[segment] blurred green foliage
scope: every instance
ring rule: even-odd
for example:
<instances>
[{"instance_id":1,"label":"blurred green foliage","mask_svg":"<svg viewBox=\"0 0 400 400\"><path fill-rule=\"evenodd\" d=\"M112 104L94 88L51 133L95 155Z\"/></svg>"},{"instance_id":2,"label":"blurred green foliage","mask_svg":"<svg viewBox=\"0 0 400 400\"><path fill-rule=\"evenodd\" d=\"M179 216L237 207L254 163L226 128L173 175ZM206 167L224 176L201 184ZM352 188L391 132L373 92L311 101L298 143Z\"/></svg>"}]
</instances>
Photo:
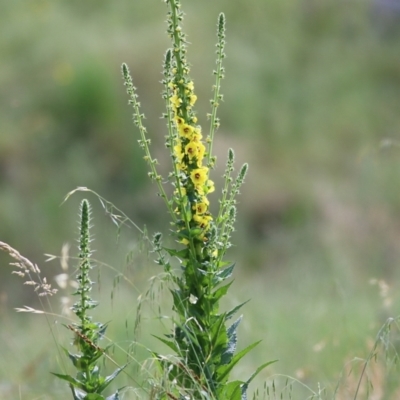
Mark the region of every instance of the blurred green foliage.
<instances>
[{"instance_id":1,"label":"blurred green foliage","mask_svg":"<svg viewBox=\"0 0 400 400\"><path fill-rule=\"evenodd\" d=\"M219 167L214 179L222 174L227 147L235 148L238 160L250 162L249 178L242 193L236 237L237 247L232 253L246 279L243 288L252 287L254 309L268 303L265 326L251 330L255 334L265 332L265 352L272 346L276 352L265 359L280 358L288 372L316 362L311 341L326 337L327 343L338 343L329 335L331 313L350 322L339 336L350 337L348 346L339 351L335 346L331 354L337 354L336 371L353 344L376 332L376 321L388 313L370 294L368 280L372 277L389 281L393 294L399 287L400 183L400 56L397 30L385 31L386 22L369 1L320 0L186 0L183 5L186 12L185 28L191 42L188 55L199 100L199 121L205 130L213 80L215 31L218 13L223 10L227 17L226 79L223 83L224 103L220 111L222 125L216 143ZM139 224L148 224L150 232L161 229L166 217L147 175L120 74L121 62L128 62L139 93L156 156L167 172L168 162L163 152L165 125L162 119L161 78L162 56L169 43L165 33L165 5L159 0L112 1L0 0L0 238L43 266L44 253L58 253L62 243L74 236L78 196L59 207L66 193L78 186L89 186L121 208ZM11 307L32 301L31 294L10 271L7 257L0 253L0 316L12 313ZM103 231L113 229L98 205L96 256L118 264L124 257ZM310 330L294 338L281 332L294 331L281 315ZM305 350L289 361L298 344ZM134 232L129 231L127 242L137 240ZM246 294L237 282L239 297ZM48 275L57 274L49 268L43 268ZM309 374L322 373L316 367ZM325 309L318 314L318 304Z\"/></svg>"}]
</instances>

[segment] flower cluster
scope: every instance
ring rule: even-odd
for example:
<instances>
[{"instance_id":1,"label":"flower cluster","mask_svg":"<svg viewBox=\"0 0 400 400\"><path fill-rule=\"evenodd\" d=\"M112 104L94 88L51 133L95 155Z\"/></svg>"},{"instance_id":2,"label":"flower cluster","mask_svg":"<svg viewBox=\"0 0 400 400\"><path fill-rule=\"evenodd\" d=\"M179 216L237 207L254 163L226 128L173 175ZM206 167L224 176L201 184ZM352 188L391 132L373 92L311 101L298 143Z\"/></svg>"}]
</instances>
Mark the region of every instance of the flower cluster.
<instances>
[{"instance_id":1,"label":"flower cluster","mask_svg":"<svg viewBox=\"0 0 400 400\"><path fill-rule=\"evenodd\" d=\"M176 192L179 198L186 197L191 210L189 223L191 228L195 226L199 227L203 230L202 239L204 236L204 232L208 230L210 222L212 218L208 210L209 202L206 195L214 191L214 183L208 178L209 172L209 168L203 165L206 148L202 141L201 128L184 119L183 113L180 109L183 103L178 94L174 94L170 99L171 106L176 129L179 134L175 136L173 149L174 159L179 178L178 184L179 188ZM194 104L195 95L190 95L190 104ZM187 243L187 239L183 239L184 243ZM175 89L175 92L180 92Z\"/></svg>"},{"instance_id":2,"label":"flower cluster","mask_svg":"<svg viewBox=\"0 0 400 400\"><path fill-rule=\"evenodd\" d=\"M172 129L170 141L175 169L176 181L175 202L177 206L176 213L183 218L182 223L186 230L192 232L191 237L200 241L205 241L213 219L209 211L209 201L206 196L214 190L214 183L209 178L209 169L203 162L207 153L203 140L201 128L197 123L197 118L193 110L197 97L194 92L194 84L189 75L190 69L186 60L186 40L179 23L182 18L179 10L173 8L169 14L168 25L168 33L174 40L175 45L171 53L167 55L165 70L166 97L169 114L169 122ZM179 229L182 243L189 244L189 239L182 234L183 229L181 225Z\"/></svg>"}]
</instances>

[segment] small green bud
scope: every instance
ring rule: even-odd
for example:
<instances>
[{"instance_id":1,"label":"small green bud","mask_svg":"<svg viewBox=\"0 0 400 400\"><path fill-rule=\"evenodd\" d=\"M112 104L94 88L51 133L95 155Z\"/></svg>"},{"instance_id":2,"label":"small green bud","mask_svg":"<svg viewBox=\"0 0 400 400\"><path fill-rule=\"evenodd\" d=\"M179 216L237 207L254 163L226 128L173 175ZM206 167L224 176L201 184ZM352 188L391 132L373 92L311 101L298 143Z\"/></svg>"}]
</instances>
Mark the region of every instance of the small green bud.
<instances>
[{"instance_id":1,"label":"small green bud","mask_svg":"<svg viewBox=\"0 0 400 400\"><path fill-rule=\"evenodd\" d=\"M239 177L241 181L243 181L247 173L248 169L248 163L244 163L239 173L238 179Z\"/></svg>"},{"instance_id":2,"label":"small green bud","mask_svg":"<svg viewBox=\"0 0 400 400\"><path fill-rule=\"evenodd\" d=\"M233 163L234 161L235 156L234 152L232 148L229 148L228 153L228 161L229 163Z\"/></svg>"}]
</instances>

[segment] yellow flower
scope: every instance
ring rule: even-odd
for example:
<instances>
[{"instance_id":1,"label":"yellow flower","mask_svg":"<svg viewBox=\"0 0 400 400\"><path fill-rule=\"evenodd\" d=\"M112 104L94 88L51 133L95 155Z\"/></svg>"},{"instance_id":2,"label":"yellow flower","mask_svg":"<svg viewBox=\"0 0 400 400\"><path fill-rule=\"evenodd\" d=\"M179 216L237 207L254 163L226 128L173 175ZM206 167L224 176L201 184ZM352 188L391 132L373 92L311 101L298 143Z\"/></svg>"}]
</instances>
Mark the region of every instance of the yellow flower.
<instances>
[{"instance_id":1,"label":"yellow flower","mask_svg":"<svg viewBox=\"0 0 400 400\"><path fill-rule=\"evenodd\" d=\"M192 139L194 141L200 142L202 138L201 130L200 127L196 127L193 132Z\"/></svg>"},{"instance_id":2,"label":"yellow flower","mask_svg":"<svg viewBox=\"0 0 400 400\"><path fill-rule=\"evenodd\" d=\"M197 215L201 215L205 213L206 212L208 208L208 204L205 202L197 202L192 208L195 210Z\"/></svg>"},{"instance_id":3,"label":"yellow flower","mask_svg":"<svg viewBox=\"0 0 400 400\"><path fill-rule=\"evenodd\" d=\"M212 180L208 180L206 185L204 186L206 186L205 191L206 194L214 192L215 190L214 182Z\"/></svg>"},{"instance_id":4,"label":"yellow flower","mask_svg":"<svg viewBox=\"0 0 400 400\"><path fill-rule=\"evenodd\" d=\"M200 167L202 168L198 168L191 171L190 177L193 183L196 187L199 186L203 186L207 180L208 176L208 168L204 167Z\"/></svg>"},{"instance_id":5,"label":"yellow flower","mask_svg":"<svg viewBox=\"0 0 400 400\"><path fill-rule=\"evenodd\" d=\"M182 171L186 171L187 170L187 166L186 163L182 162L178 164L177 165L177 169Z\"/></svg>"},{"instance_id":6,"label":"yellow flower","mask_svg":"<svg viewBox=\"0 0 400 400\"><path fill-rule=\"evenodd\" d=\"M203 196L204 194L205 196L204 185L195 185L195 188L198 194Z\"/></svg>"},{"instance_id":7,"label":"yellow flower","mask_svg":"<svg viewBox=\"0 0 400 400\"><path fill-rule=\"evenodd\" d=\"M191 91L195 90L194 89L194 85L193 81L191 81L186 84L186 88L190 90Z\"/></svg>"},{"instance_id":8,"label":"yellow flower","mask_svg":"<svg viewBox=\"0 0 400 400\"><path fill-rule=\"evenodd\" d=\"M206 204L208 208L209 204L209 199L208 201L207 197L203 196L205 197L202 197L200 202L202 202Z\"/></svg>"},{"instance_id":9,"label":"yellow flower","mask_svg":"<svg viewBox=\"0 0 400 400\"><path fill-rule=\"evenodd\" d=\"M200 141L198 144L197 142L197 154L196 156L199 164L201 164L202 160L203 160L206 148L205 147Z\"/></svg>"},{"instance_id":10,"label":"yellow flower","mask_svg":"<svg viewBox=\"0 0 400 400\"><path fill-rule=\"evenodd\" d=\"M179 108L182 102L182 99L179 98L177 94L174 94L174 95L169 98L171 99L169 99L171 103L174 107L175 109Z\"/></svg>"},{"instance_id":11,"label":"yellow flower","mask_svg":"<svg viewBox=\"0 0 400 400\"><path fill-rule=\"evenodd\" d=\"M186 194L186 188L181 186L180 189L182 196L185 196ZM177 187L174 191L174 194L177 195L179 194L179 191Z\"/></svg>"},{"instance_id":12,"label":"yellow flower","mask_svg":"<svg viewBox=\"0 0 400 400\"><path fill-rule=\"evenodd\" d=\"M182 239L181 239L180 243L185 244L183 245L188 245L189 244L189 240L185 238L184 238Z\"/></svg>"},{"instance_id":13,"label":"yellow flower","mask_svg":"<svg viewBox=\"0 0 400 400\"><path fill-rule=\"evenodd\" d=\"M188 155L190 160L194 157L198 157L198 144L194 142L189 142L185 147L185 154L187 154Z\"/></svg>"},{"instance_id":14,"label":"yellow flower","mask_svg":"<svg viewBox=\"0 0 400 400\"><path fill-rule=\"evenodd\" d=\"M190 96L190 98L189 102L192 107L195 103L197 99L197 96L193 94Z\"/></svg>"},{"instance_id":15,"label":"yellow flower","mask_svg":"<svg viewBox=\"0 0 400 400\"><path fill-rule=\"evenodd\" d=\"M184 156L184 153L182 152L182 148L181 144L178 144L174 146L173 151L174 149L174 154L176 157L176 162L181 163Z\"/></svg>"},{"instance_id":16,"label":"yellow flower","mask_svg":"<svg viewBox=\"0 0 400 400\"><path fill-rule=\"evenodd\" d=\"M179 117L176 117L176 123L178 127L182 126L184 123L184 122L183 118Z\"/></svg>"},{"instance_id":17,"label":"yellow flower","mask_svg":"<svg viewBox=\"0 0 400 400\"><path fill-rule=\"evenodd\" d=\"M179 127L179 129L180 135L186 138L191 139L192 135L194 131L194 129L191 125L185 124L181 124Z\"/></svg>"},{"instance_id":18,"label":"yellow flower","mask_svg":"<svg viewBox=\"0 0 400 400\"><path fill-rule=\"evenodd\" d=\"M212 219L211 215L199 215L195 214L194 216L193 214L193 219L201 228L206 229L208 228L209 224Z\"/></svg>"}]
</instances>

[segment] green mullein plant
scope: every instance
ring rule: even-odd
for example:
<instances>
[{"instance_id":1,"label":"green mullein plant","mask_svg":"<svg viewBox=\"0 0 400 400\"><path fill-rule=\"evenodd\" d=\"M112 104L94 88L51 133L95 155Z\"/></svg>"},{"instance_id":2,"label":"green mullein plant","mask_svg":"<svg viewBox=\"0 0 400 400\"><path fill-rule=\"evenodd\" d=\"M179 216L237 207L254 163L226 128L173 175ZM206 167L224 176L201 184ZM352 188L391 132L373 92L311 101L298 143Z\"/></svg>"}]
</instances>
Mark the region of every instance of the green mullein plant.
<instances>
[{"instance_id":1,"label":"green mullein plant","mask_svg":"<svg viewBox=\"0 0 400 400\"><path fill-rule=\"evenodd\" d=\"M81 202L80 216L79 265L78 272L76 279L78 283L78 288L74 294L78 299L71 308L80 321L66 326L74 333L74 340L73 344L77 347L79 353L73 354L66 349L64 349L67 355L72 362L77 371L76 378L70 375L54 374L56 376L68 382L72 392L74 400L119 400L119 396L118 391L106 398L102 394L106 388L126 366L118 367L114 373L106 377L102 376L100 373L99 361L105 354L106 349L99 347L99 343L106 331L107 325L99 322L92 322L92 317L88 314L88 310L95 308L98 304L89 296L93 283L90 278L89 272L92 268L90 260L91 255L90 244L90 216L91 212L89 203L86 199Z\"/></svg>"},{"instance_id":2,"label":"green mullein plant","mask_svg":"<svg viewBox=\"0 0 400 400\"><path fill-rule=\"evenodd\" d=\"M222 97L220 93L220 83L224 76L225 16L221 13L218 20L217 66L215 73L214 95L211 101L210 126L208 136L204 138L193 107L197 99L193 82L189 75L190 69L186 56L186 37L182 30L183 14L179 0L164 0L168 7L167 32L172 42L172 48L166 52L164 64L163 79L167 126L166 146L169 150L172 162L172 171L168 177L174 188L172 196L168 196L163 185L164 180L157 171L157 160L152 158L149 147L150 141L143 123L144 116L141 112L135 88L127 65L122 65L123 76L134 112L134 121L140 132L139 144L143 149L150 168L149 177L156 182L172 220L174 236L178 245L178 249L170 249L163 246L161 232L154 235L153 246L158 257L156 262L162 266L172 282L171 292L173 300L174 326L168 335L157 338L175 352L175 358L155 354L165 378L155 392L157 398L225 399L233 400L246 398L246 391L250 382L259 371L272 362L265 363L246 381L229 381L230 372L242 357L258 344L258 341L236 354L237 330L241 317L232 323L228 322L244 303L227 312L220 312L219 301L227 293L232 281L227 281L232 275L234 264L224 261L224 255L231 245L230 240L236 217L236 199L248 169L248 164L243 165L236 178L232 177L235 153L229 148L219 212L216 217L211 213L208 195L214 191L214 182L209 178L210 170L214 168L216 160L212 153L214 134L219 126L217 110ZM180 273L174 270L169 257L176 258L180 267Z\"/></svg>"}]
</instances>

